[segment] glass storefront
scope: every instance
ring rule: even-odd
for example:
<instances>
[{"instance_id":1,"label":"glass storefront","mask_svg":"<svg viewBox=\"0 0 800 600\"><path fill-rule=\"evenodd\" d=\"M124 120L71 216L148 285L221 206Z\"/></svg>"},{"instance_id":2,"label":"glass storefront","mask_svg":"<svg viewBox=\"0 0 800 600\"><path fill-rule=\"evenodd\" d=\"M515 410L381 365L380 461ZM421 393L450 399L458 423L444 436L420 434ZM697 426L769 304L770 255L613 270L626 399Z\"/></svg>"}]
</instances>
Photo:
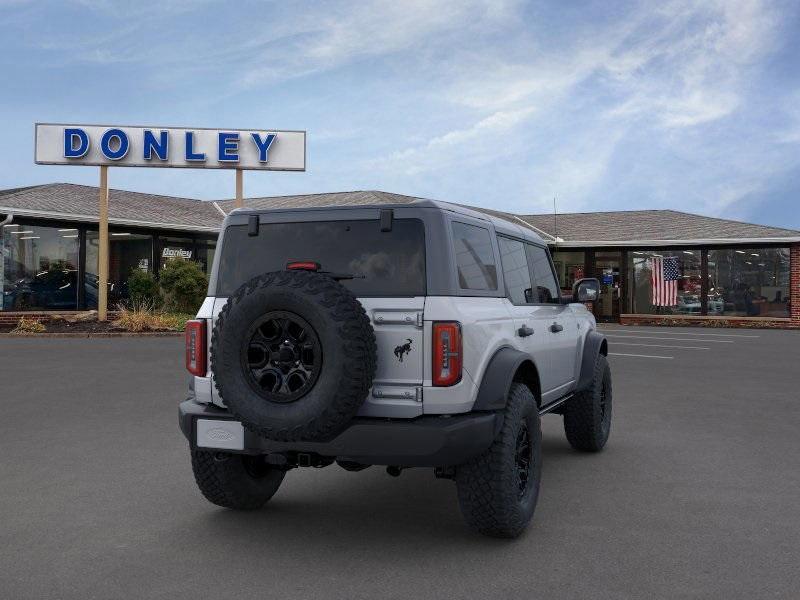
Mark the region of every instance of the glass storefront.
<instances>
[{"instance_id":1,"label":"glass storefront","mask_svg":"<svg viewBox=\"0 0 800 600\"><path fill-rule=\"evenodd\" d=\"M789 301L790 253L788 248L721 248L708 250L708 261L709 314L720 314L731 316L788 318L790 314Z\"/></svg>"},{"instance_id":2,"label":"glass storefront","mask_svg":"<svg viewBox=\"0 0 800 600\"><path fill-rule=\"evenodd\" d=\"M109 252L108 303L111 308L128 298L127 282L132 272L137 269L153 273L153 236L145 234L121 231L111 231L109 235ZM84 286L86 307L92 309L97 308L98 288L98 271L99 235L97 231L91 230L86 232L86 248L84 269L85 275Z\"/></svg>"},{"instance_id":3,"label":"glass storefront","mask_svg":"<svg viewBox=\"0 0 800 600\"><path fill-rule=\"evenodd\" d=\"M601 296L593 307L598 320L616 320L621 312L629 314L790 318L790 252L788 247L750 248L732 247L669 249L648 248L564 250L554 250L552 256L560 287L567 293L576 280L593 275L601 280ZM22 221L0 226L0 310L75 310L96 308L98 293L98 231L84 224L40 225ZM208 274L216 251L216 240L204 235L159 235L158 231L112 230L110 234L109 308L128 298L127 281L133 271L139 269L155 274L171 259L196 260Z\"/></svg>"},{"instance_id":4,"label":"glass storefront","mask_svg":"<svg viewBox=\"0 0 800 600\"><path fill-rule=\"evenodd\" d=\"M212 266L216 248L216 240L197 240L197 251L198 253L197 260L201 265L205 273L209 274Z\"/></svg>"},{"instance_id":5,"label":"glass storefront","mask_svg":"<svg viewBox=\"0 0 800 600\"><path fill-rule=\"evenodd\" d=\"M635 314L667 314L700 315L702 311L702 264L701 249L671 250L634 250L629 253L631 297L631 312ZM710 314L721 314L712 310L717 310L717 305L709 299L708 306Z\"/></svg>"},{"instance_id":6,"label":"glass storefront","mask_svg":"<svg viewBox=\"0 0 800 600\"><path fill-rule=\"evenodd\" d=\"M197 261L198 259L195 253L195 240L187 237L162 237L160 240L160 268L163 268L170 259L177 259Z\"/></svg>"},{"instance_id":7,"label":"glass storefront","mask_svg":"<svg viewBox=\"0 0 800 600\"><path fill-rule=\"evenodd\" d=\"M623 300L621 271L622 259L622 251L596 251L594 257L594 271L592 275L600 281L600 291L599 296L593 307L595 316L598 320L606 322L617 321L621 312L621 305Z\"/></svg>"},{"instance_id":8,"label":"glass storefront","mask_svg":"<svg viewBox=\"0 0 800 600\"><path fill-rule=\"evenodd\" d=\"M585 277L586 252L582 251L553 251L553 261L561 290L571 290L575 281Z\"/></svg>"},{"instance_id":9,"label":"glass storefront","mask_svg":"<svg viewBox=\"0 0 800 600\"><path fill-rule=\"evenodd\" d=\"M0 267L0 288L3 310L76 310L78 302L78 286L79 238L77 229L33 225L9 224L2 227L2 263Z\"/></svg>"}]
</instances>

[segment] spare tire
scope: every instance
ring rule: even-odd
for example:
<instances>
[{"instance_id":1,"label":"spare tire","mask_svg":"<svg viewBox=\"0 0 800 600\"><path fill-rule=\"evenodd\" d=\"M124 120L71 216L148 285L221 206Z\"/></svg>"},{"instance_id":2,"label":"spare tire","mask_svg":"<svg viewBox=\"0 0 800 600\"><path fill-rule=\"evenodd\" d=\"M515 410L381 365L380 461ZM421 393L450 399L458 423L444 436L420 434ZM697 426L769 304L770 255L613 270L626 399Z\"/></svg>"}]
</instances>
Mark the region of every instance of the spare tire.
<instances>
[{"instance_id":1,"label":"spare tire","mask_svg":"<svg viewBox=\"0 0 800 600\"><path fill-rule=\"evenodd\" d=\"M357 412L372 385L376 367L376 343L373 329L362 305L349 290L327 275L308 271L282 271L263 274L245 283L231 296L219 315L212 334L211 349L211 367L216 387L228 409L247 428L269 439L283 441L328 439L341 431Z\"/></svg>"}]
</instances>

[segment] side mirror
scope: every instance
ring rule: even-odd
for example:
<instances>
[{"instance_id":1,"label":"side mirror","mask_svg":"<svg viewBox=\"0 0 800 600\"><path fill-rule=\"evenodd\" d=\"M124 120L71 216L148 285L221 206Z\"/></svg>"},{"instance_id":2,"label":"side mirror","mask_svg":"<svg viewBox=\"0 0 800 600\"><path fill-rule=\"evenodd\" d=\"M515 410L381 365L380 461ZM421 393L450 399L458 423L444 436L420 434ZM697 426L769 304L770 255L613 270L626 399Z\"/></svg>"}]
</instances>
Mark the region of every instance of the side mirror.
<instances>
[{"instance_id":1,"label":"side mirror","mask_svg":"<svg viewBox=\"0 0 800 600\"><path fill-rule=\"evenodd\" d=\"M599 296L600 286L599 280L595 278L584 278L575 282L573 286L573 302L593 302L597 300Z\"/></svg>"},{"instance_id":2,"label":"side mirror","mask_svg":"<svg viewBox=\"0 0 800 600\"><path fill-rule=\"evenodd\" d=\"M533 301L533 293L532 288L528 288L524 289L524 294L525 302L529 304L534 302Z\"/></svg>"}]
</instances>

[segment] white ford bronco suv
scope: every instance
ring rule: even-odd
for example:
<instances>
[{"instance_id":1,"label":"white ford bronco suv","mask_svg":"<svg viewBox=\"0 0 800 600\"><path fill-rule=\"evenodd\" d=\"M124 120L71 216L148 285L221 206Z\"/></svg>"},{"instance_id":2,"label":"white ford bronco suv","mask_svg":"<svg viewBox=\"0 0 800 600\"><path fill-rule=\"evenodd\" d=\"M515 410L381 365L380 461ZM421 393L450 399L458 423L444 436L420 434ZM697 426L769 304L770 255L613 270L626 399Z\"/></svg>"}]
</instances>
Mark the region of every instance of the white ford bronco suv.
<instances>
[{"instance_id":1,"label":"white ford bronco suv","mask_svg":"<svg viewBox=\"0 0 800 600\"><path fill-rule=\"evenodd\" d=\"M437 477L454 479L462 512L471 528L498 537L519 536L531 519L537 501L542 463L540 417L548 412L562 415L567 439L579 451L600 451L608 439L611 419L611 380L605 339L596 329L595 319L581 302L596 300L599 284L594 278L576 281L572 297L562 297L547 246L525 222L451 204L392 195L392 203L234 211L224 221L206 300L186 331L186 365L192 376L190 397L179 405L179 425L190 443L193 472L202 494L214 504L235 509L259 509L274 495L287 472L296 467L322 467L335 463L350 471L383 464L392 476L409 467L432 467Z\"/></svg>"}]
</instances>

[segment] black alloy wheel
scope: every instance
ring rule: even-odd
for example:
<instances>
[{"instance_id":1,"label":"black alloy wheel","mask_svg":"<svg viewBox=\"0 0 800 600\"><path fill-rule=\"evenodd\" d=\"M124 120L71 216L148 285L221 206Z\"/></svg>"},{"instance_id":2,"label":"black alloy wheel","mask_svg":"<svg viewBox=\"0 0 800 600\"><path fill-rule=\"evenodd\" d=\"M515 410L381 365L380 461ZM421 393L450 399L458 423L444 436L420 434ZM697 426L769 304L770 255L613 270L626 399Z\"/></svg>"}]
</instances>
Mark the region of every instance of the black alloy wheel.
<instances>
[{"instance_id":1,"label":"black alloy wheel","mask_svg":"<svg viewBox=\"0 0 800 600\"><path fill-rule=\"evenodd\" d=\"M318 379L322 363L322 350L318 336L309 323L296 314L286 311L271 311L266 313L252 325L245 339L242 352L242 361L249 385L257 394L270 401L280 403L288 403L296 401L311 390Z\"/></svg>"},{"instance_id":2,"label":"black alloy wheel","mask_svg":"<svg viewBox=\"0 0 800 600\"><path fill-rule=\"evenodd\" d=\"M515 455L515 464L516 478L518 490L518 498L522 500L528 488L528 483L533 455L533 450L530 437L530 432L527 423L523 422L517 436Z\"/></svg>"}]
</instances>

